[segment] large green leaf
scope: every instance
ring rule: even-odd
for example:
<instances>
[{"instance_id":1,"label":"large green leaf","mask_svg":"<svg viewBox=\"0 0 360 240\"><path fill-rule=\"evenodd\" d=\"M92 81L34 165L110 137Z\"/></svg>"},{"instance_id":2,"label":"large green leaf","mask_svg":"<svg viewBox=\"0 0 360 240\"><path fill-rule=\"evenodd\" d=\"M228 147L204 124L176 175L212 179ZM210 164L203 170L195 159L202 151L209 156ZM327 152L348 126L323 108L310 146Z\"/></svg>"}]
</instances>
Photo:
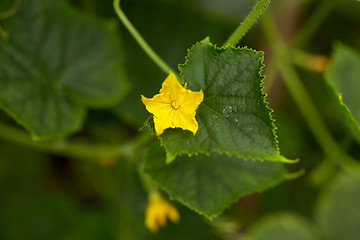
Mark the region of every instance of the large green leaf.
<instances>
[{"instance_id":1,"label":"large green leaf","mask_svg":"<svg viewBox=\"0 0 360 240\"><path fill-rule=\"evenodd\" d=\"M264 100L264 94L261 87L263 77L260 73L262 67L263 53L246 48L217 48L210 43L209 39L205 39L190 50L186 63L179 68L189 89L196 91L202 90L204 94L204 100L198 108L196 116L199 126L198 132L194 135L190 132L179 129L168 129L161 136L162 143L167 151L167 161L169 162L177 155L185 153L189 154L204 153L208 154L214 150L221 153L234 154L245 159L257 159L277 161L282 159L279 152L275 135L273 121L270 115L270 110Z\"/></svg>"},{"instance_id":2,"label":"large green leaf","mask_svg":"<svg viewBox=\"0 0 360 240\"><path fill-rule=\"evenodd\" d=\"M310 222L302 217L296 214L286 213L277 213L270 215L266 216L258 222L251 226L249 231L243 239L250 240L266 240L270 239L299 240L313 240L317 239L313 229Z\"/></svg>"},{"instance_id":3,"label":"large green leaf","mask_svg":"<svg viewBox=\"0 0 360 240\"><path fill-rule=\"evenodd\" d=\"M360 140L360 98L359 94L360 84L360 54L353 49L350 48L343 45L337 44L333 53L331 65L326 73L327 80L332 89L334 95L337 100L337 103L342 113L345 122L359 142Z\"/></svg>"},{"instance_id":4,"label":"large green leaf","mask_svg":"<svg viewBox=\"0 0 360 240\"><path fill-rule=\"evenodd\" d=\"M320 228L329 240L338 240L336 239L349 240L357 239L360 235L360 210L359 206L360 198L360 174L354 176L347 173L340 173L323 193L318 202L315 214L316 219Z\"/></svg>"},{"instance_id":5,"label":"large green leaf","mask_svg":"<svg viewBox=\"0 0 360 240\"><path fill-rule=\"evenodd\" d=\"M144 172L148 174L158 183L159 187L165 190L173 197L189 207L211 219L213 217L219 214L232 203L240 197L254 192L258 192L282 182L290 177L284 168L280 163L268 161L261 162L241 159L234 155L230 157L227 155L213 152L208 156L201 154L190 157L186 155L177 156L175 160L168 164L166 162L166 155L164 149L159 145L155 145L149 151L144 164Z\"/></svg>"},{"instance_id":6,"label":"large green leaf","mask_svg":"<svg viewBox=\"0 0 360 240\"><path fill-rule=\"evenodd\" d=\"M19 123L28 129L35 139L53 138L74 132L81 127L87 106L94 107L104 107L114 105L124 95L127 85L124 75L121 57L122 51L119 45L119 40L114 22L102 22L91 20L74 11L62 1L43 1L28 0L22 2L20 10L14 17L2 22L2 27L9 32L9 40L0 39L0 105L7 112ZM1 1L0 9L5 9L10 1Z\"/></svg>"}]
</instances>

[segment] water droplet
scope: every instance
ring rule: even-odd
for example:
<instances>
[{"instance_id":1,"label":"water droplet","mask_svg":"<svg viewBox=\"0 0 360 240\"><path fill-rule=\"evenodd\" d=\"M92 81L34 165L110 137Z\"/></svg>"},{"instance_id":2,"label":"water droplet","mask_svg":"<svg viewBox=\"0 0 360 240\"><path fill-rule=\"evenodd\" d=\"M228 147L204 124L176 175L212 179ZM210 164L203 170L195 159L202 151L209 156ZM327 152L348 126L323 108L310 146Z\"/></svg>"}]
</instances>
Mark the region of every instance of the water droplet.
<instances>
[{"instance_id":1,"label":"water droplet","mask_svg":"<svg viewBox=\"0 0 360 240\"><path fill-rule=\"evenodd\" d=\"M232 107L230 106L228 106L224 108L223 111L223 116L226 118L228 118L232 112Z\"/></svg>"}]
</instances>

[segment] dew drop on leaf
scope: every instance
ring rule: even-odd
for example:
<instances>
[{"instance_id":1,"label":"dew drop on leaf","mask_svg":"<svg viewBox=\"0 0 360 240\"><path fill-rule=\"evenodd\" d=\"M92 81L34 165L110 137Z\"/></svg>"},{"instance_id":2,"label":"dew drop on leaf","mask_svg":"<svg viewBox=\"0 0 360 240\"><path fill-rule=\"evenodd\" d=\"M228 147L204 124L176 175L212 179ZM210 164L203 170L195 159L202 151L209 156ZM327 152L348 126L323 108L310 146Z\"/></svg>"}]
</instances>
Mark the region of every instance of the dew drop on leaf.
<instances>
[{"instance_id":1,"label":"dew drop on leaf","mask_svg":"<svg viewBox=\"0 0 360 240\"><path fill-rule=\"evenodd\" d=\"M228 118L232 112L232 107L230 106L228 106L224 108L223 111L223 116L226 118Z\"/></svg>"}]
</instances>

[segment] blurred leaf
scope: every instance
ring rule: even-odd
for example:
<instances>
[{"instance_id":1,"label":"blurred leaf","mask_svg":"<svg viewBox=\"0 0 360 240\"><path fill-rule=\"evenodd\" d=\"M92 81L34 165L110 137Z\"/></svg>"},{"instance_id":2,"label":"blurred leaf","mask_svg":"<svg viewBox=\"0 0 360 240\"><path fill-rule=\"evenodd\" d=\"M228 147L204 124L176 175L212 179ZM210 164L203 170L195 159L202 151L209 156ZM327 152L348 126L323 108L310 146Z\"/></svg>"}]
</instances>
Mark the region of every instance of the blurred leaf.
<instances>
[{"instance_id":1,"label":"blurred leaf","mask_svg":"<svg viewBox=\"0 0 360 240\"><path fill-rule=\"evenodd\" d=\"M252 225L248 232L243 239L250 240L264 240L273 239L296 240L313 240L317 239L314 233L310 222L300 216L292 214L289 212L284 213L279 213L273 214L266 216L256 223Z\"/></svg>"},{"instance_id":2,"label":"blurred leaf","mask_svg":"<svg viewBox=\"0 0 360 240\"><path fill-rule=\"evenodd\" d=\"M22 2L21 8L16 16L4 21L3 26L9 33L10 37L8 41L0 40L0 102L1 107L7 112L19 123L29 130L35 139L44 139L57 137L69 134L81 128L85 113L86 107L104 107L114 105L124 95L127 85L121 59L122 52L116 30L116 25L112 22L102 22L91 20L71 9L62 1L39 1L29 0ZM8 1L2 1L0 8Z\"/></svg>"},{"instance_id":3,"label":"blurred leaf","mask_svg":"<svg viewBox=\"0 0 360 240\"><path fill-rule=\"evenodd\" d=\"M244 160L234 156L230 157L227 155L213 152L208 156L200 154L190 157L186 155L179 156L172 162L167 165L164 151L159 145L155 145L149 152L144 163L144 172L148 174L158 183L159 187L165 190L174 198L194 210L211 219L211 218L220 214L240 197L255 192L260 192L281 182L286 180L288 175L283 166L279 163L267 161L262 162L258 161Z\"/></svg>"},{"instance_id":4,"label":"blurred leaf","mask_svg":"<svg viewBox=\"0 0 360 240\"><path fill-rule=\"evenodd\" d=\"M339 174L322 194L318 201L315 211L315 217L320 228L329 240L336 240L340 239L345 240L352 240L357 239L360 235L360 210L359 206L360 196L360 173L357 177L344 172Z\"/></svg>"},{"instance_id":5,"label":"blurred leaf","mask_svg":"<svg viewBox=\"0 0 360 240\"><path fill-rule=\"evenodd\" d=\"M360 143L360 98L359 94L360 84L360 54L354 50L343 45L337 44L333 53L331 66L329 68L326 73L326 77L330 86L332 87L334 97L338 99L337 104L343 114L344 121Z\"/></svg>"},{"instance_id":6,"label":"blurred leaf","mask_svg":"<svg viewBox=\"0 0 360 240\"><path fill-rule=\"evenodd\" d=\"M264 94L261 87L263 77L260 73L262 67L263 53L244 48L238 48L228 47L219 49L212 45L207 38L190 49L186 64L179 66L188 88L192 90L204 92L204 99L198 108L196 116L199 126L198 132L194 135L190 132L179 129L167 129L160 137L167 152L168 163L178 155L185 153L189 154L204 153L208 154L213 151L217 151L221 153L233 154L245 159L254 159L280 161L282 157L279 152L275 134L273 121L270 115L270 110L264 100Z\"/></svg>"}]
</instances>

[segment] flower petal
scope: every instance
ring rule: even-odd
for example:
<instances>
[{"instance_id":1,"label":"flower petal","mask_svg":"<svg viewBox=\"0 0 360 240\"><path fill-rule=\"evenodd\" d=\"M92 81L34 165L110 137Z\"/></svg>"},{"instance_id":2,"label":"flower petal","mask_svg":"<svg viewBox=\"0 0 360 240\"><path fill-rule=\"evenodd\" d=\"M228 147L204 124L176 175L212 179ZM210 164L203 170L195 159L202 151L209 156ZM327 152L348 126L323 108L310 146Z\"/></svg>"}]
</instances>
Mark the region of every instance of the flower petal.
<instances>
[{"instance_id":1,"label":"flower petal","mask_svg":"<svg viewBox=\"0 0 360 240\"><path fill-rule=\"evenodd\" d=\"M143 96L141 96L141 99L143 103L146 107L147 111L148 111L157 117L160 117L167 114L172 108L171 106L171 102L165 94L158 94L151 98L147 98Z\"/></svg>"},{"instance_id":2,"label":"flower petal","mask_svg":"<svg viewBox=\"0 0 360 240\"><path fill-rule=\"evenodd\" d=\"M166 112L166 115L163 111L164 114L159 117L156 117L155 114L153 119L154 121L155 130L158 135L160 135L163 133L165 129L169 128L173 128L177 127L173 124L176 118L177 114L176 115L177 110L174 110L170 105L170 111Z\"/></svg>"},{"instance_id":3,"label":"flower petal","mask_svg":"<svg viewBox=\"0 0 360 240\"><path fill-rule=\"evenodd\" d=\"M195 113L191 114L188 114L181 111L181 115L180 113L179 116L181 122L181 126L177 126L177 127L181 127L182 129L191 131L195 136L195 134L198 130L198 122L197 122L195 117Z\"/></svg>"},{"instance_id":4,"label":"flower petal","mask_svg":"<svg viewBox=\"0 0 360 240\"><path fill-rule=\"evenodd\" d=\"M179 102L181 110L186 113L194 113L198 107L201 102L203 101L204 95L202 91L196 92L190 90L186 90L186 91L182 93L179 99Z\"/></svg>"},{"instance_id":5,"label":"flower petal","mask_svg":"<svg viewBox=\"0 0 360 240\"><path fill-rule=\"evenodd\" d=\"M179 213L178 212L173 206L169 204L167 212L167 215L170 220L175 223L179 221L180 219Z\"/></svg>"},{"instance_id":6,"label":"flower petal","mask_svg":"<svg viewBox=\"0 0 360 240\"><path fill-rule=\"evenodd\" d=\"M157 216L156 208L155 210L153 205L152 207L151 205L147 207L145 217L145 224L148 229L152 232L157 232L158 230L158 225L156 219L156 214Z\"/></svg>"},{"instance_id":7,"label":"flower petal","mask_svg":"<svg viewBox=\"0 0 360 240\"><path fill-rule=\"evenodd\" d=\"M184 87L181 85L177 79L176 75L174 73L170 73L167 78L166 78L162 84L162 87L159 92L162 93L168 94L171 99L174 100L178 99L181 95L183 91L185 91Z\"/></svg>"}]
</instances>

